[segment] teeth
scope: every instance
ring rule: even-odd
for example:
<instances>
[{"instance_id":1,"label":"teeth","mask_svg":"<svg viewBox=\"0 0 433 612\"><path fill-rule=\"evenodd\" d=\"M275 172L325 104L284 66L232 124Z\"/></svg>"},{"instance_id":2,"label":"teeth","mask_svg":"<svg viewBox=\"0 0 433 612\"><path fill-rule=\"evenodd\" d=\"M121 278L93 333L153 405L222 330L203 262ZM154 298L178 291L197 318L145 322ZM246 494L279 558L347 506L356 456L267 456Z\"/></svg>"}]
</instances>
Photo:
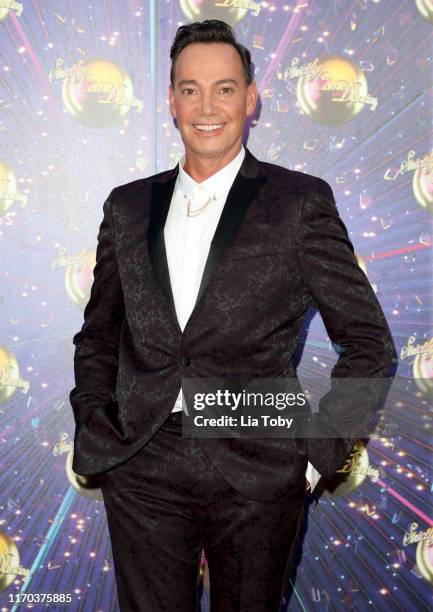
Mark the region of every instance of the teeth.
<instances>
[{"instance_id":1,"label":"teeth","mask_svg":"<svg viewBox=\"0 0 433 612\"><path fill-rule=\"evenodd\" d=\"M223 124L216 124L212 125L195 125L195 127L203 131L211 131L219 128L223 126Z\"/></svg>"}]
</instances>

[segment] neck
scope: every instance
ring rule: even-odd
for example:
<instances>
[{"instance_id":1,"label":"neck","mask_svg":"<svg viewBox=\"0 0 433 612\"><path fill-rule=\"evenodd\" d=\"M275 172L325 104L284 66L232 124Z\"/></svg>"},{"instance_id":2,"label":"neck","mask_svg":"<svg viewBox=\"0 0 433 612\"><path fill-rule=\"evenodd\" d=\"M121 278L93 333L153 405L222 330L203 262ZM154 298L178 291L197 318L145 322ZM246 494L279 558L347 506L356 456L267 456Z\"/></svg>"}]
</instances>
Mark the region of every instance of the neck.
<instances>
[{"instance_id":1,"label":"neck","mask_svg":"<svg viewBox=\"0 0 433 612\"><path fill-rule=\"evenodd\" d=\"M186 150L185 153L185 162L183 168L196 182L202 182L229 164L239 153L241 149L241 143L237 143L233 149L218 158L205 158L195 156Z\"/></svg>"}]
</instances>

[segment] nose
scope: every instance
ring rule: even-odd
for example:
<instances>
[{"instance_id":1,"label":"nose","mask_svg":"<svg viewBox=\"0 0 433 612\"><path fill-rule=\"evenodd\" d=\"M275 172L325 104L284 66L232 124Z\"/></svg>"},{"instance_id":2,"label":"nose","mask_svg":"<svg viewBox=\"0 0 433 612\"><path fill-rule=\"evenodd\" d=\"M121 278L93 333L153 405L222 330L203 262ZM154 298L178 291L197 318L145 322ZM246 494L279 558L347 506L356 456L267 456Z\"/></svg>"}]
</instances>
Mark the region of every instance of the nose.
<instances>
[{"instance_id":1,"label":"nose","mask_svg":"<svg viewBox=\"0 0 433 612\"><path fill-rule=\"evenodd\" d=\"M203 115L214 115L215 113L215 101L213 96L211 92L206 93L206 92L202 94L201 99L201 111Z\"/></svg>"}]
</instances>

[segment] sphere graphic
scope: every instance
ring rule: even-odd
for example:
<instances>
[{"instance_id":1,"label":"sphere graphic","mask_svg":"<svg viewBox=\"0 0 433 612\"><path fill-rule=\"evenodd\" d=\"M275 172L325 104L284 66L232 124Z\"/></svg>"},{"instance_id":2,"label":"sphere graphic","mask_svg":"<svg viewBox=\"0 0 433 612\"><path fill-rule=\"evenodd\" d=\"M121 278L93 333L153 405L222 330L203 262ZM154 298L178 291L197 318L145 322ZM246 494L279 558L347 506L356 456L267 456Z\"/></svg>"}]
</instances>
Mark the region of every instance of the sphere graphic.
<instances>
[{"instance_id":1,"label":"sphere graphic","mask_svg":"<svg viewBox=\"0 0 433 612\"><path fill-rule=\"evenodd\" d=\"M429 353L420 353L417 354L413 363L413 373L416 384L424 395L429 398L433 398L433 354Z\"/></svg>"},{"instance_id":2,"label":"sphere graphic","mask_svg":"<svg viewBox=\"0 0 433 612\"><path fill-rule=\"evenodd\" d=\"M0 216L4 213L10 208L14 201L14 199L9 196L15 193L17 189L17 187L15 175L11 168L1 162L0 163Z\"/></svg>"},{"instance_id":3,"label":"sphere graphic","mask_svg":"<svg viewBox=\"0 0 433 612\"><path fill-rule=\"evenodd\" d=\"M68 112L82 125L95 128L105 128L119 125L130 109L133 96L133 90L132 83L127 73L113 62L102 59L86 59L79 62L74 66L70 74L63 80L62 89L62 98Z\"/></svg>"},{"instance_id":4,"label":"sphere graphic","mask_svg":"<svg viewBox=\"0 0 433 612\"><path fill-rule=\"evenodd\" d=\"M19 366L15 356L6 348L0 345L0 404L5 403L15 393L17 388L16 383L18 381L20 374Z\"/></svg>"},{"instance_id":5,"label":"sphere graphic","mask_svg":"<svg viewBox=\"0 0 433 612\"><path fill-rule=\"evenodd\" d=\"M206 0L180 0L180 5L181 9L187 18L191 21L201 21L207 19L218 19L226 22L231 26L233 26L246 16L248 9L236 8L232 6L230 1L222 2L224 1Z\"/></svg>"},{"instance_id":6,"label":"sphere graphic","mask_svg":"<svg viewBox=\"0 0 433 612\"><path fill-rule=\"evenodd\" d=\"M422 540L418 543L416 553L416 560L417 566L420 572L424 578L426 580L431 584L433 584L433 542L428 540Z\"/></svg>"},{"instance_id":7,"label":"sphere graphic","mask_svg":"<svg viewBox=\"0 0 433 612\"><path fill-rule=\"evenodd\" d=\"M4 590L13 583L17 575L13 573L13 568L19 567L20 563L20 556L16 545L10 536L3 532L0 532L0 592Z\"/></svg>"},{"instance_id":8,"label":"sphere graphic","mask_svg":"<svg viewBox=\"0 0 433 612\"><path fill-rule=\"evenodd\" d=\"M328 485L324 493L327 497L332 496L341 497L357 489L364 481L367 475L369 466L369 458L366 446L361 440L358 440L355 445L351 460L341 472L337 472L333 478L327 483Z\"/></svg>"},{"instance_id":9,"label":"sphere graphic","mask_svg":"<svg viewBox=\"0 0 433 612\"><path fill-rule=\"evenodd\" d=\"M429 211L433 213L433 169L429 169L425 167L421 167L416 169L413 175L412 186L413 192L418 203Z\"/></svg>"},{"instance_id":10,"label":"sphere graphic","mask_svg":"<svg viewBox=\"0 0 433 612\"><path fill-rule=\"evenodd\" d=\"M333 55L321 58L318 65L318 71L313 77L306 75L299 77L297 84L297 100L304 113L317 123L330 126L338 126L346 123L354 118L364 107L363 101L368 94L368 87L366 79L359 66L345 58Z\"/></svg>"},{"instance_id":11,"label":"sphere graphic","mask_svg":"<svg viewBox=\"0 0 433 612\"><path fill-rule=\"evenodd\" d=\"M432 23L433 23L433 0L416 0L416 5L420 13L424 18Z\"/></svg>"},{"instance_id":12,"label":"sphere graphic","mask_svg":"<svg viewBox=\"0 0 433 612\"><path fill-rule=\"evenodd\" d=\"M74 303L83 309L89 300L91 289L93 282L93 272L96 262L96 251L92 251L84 255L80 263L75 263L68 266L65 273L65 285L67 293Z\"/></svg>"}]
</instances>

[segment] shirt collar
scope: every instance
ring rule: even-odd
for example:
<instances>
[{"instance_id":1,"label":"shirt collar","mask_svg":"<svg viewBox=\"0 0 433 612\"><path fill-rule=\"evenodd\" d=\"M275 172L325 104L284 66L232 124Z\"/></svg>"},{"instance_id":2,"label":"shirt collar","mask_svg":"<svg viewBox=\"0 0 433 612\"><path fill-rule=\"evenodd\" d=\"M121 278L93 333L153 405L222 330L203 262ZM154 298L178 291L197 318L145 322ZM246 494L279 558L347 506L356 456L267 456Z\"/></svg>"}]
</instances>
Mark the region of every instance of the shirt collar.
<instances>
[{"instance_id":1,"label":"shirt collar","mask_svg":"<svg viewBox=\"0 0 433 612\"><path fill-rule=\"evenodd\" d=\"M228 187L230 188L239 170L245 156L245 149L243 143L239 152L234 159L218 171L200 183L194 180L183 168L185 161L185 153L179 161L178 185L182 192L189 195L199 190L200 185L200 193L203 189L208 197L212 197L214 194L217 199Z\"/></svg>"}]
</instances>

